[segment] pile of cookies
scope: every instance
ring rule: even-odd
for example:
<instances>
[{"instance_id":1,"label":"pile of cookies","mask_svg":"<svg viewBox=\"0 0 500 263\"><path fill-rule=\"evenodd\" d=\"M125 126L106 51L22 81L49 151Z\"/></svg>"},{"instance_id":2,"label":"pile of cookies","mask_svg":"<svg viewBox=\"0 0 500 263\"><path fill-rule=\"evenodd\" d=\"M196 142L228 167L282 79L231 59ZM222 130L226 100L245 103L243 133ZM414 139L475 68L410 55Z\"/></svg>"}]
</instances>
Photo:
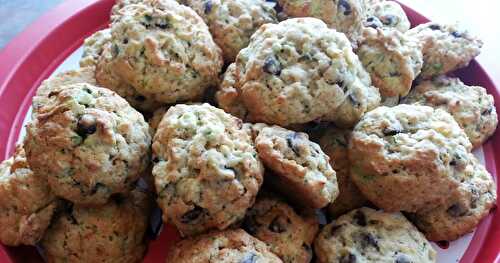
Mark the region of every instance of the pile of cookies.
<instances>
[{"instance_id":1,"label":"pile of cookies","mask_svg":"<svg viewBox=\"0 0 500 263\"><path fill-rule=\"evenodd\" d=\"M380 0L178 0L118 0L111 12L111 25L86 39L79 69L61 73L41 83L33 100L33 111L24 140L13 156L0 165L0 241L6 245L39 245L47 262L140 262L146 252L151 213L155 198L165 222L176 227L183 239L171 248L166 262L397 262L436 262L436 254L429 241L454 240L472 231L496 203L496 187L492 177L472 153L494 133L498 121L493 99L482 87L466 85L452 75L454 70L466 66L480 51L482 42L456 25L429 23L413 27L397 2Z\"/></svg>"}]
</instances>

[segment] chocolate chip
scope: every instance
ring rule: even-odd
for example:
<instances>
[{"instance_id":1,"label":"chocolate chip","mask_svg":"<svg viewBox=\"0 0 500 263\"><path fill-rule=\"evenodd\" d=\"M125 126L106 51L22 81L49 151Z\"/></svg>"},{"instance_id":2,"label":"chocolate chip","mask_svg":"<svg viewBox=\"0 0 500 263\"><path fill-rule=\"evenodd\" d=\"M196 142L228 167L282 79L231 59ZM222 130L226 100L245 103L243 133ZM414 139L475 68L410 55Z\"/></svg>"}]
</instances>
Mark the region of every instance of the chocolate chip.
<instances>
[{"instance_id":1,"label":"chocolate chip","mask_svg":"<svg viewBox=\"0 0 500 263\"><path fill-rule=\"evenodd\" d=\"M349 253L348 255L345 255L340 258L339 262L342 263L356 263L357 261L356 256L353 254Z\"/></svg>"},{"instance_id":2,"label":"chocolate chip","mask_svg":"<svg viewBox=\"0 0 500 263\"><path fill-rule=\"evenodd\" d=\"M158 157L154 157L152 160L153 163L158 163L159 162L159 158Z\"/></svg>"},{"instance_id":3,"label":"chocolate chip","mask_svg":"<svg viewBox=\"0 0 500 263\"><path fill-rule=\"evenodd\" d=\"M185 224L192 224L196 223L195 221L200 218L205 211L205 209L196 205L195 206L192 210L191 210L185 213L181 218L181 222Z\"/></svg>"},{"instance_id":4,"label":"chocolate chip","mask_svg":"<svg viewBox=\"0 0 500 263\"><path fill-rule=\"evenodd\" d=\"M292 133L287 135L286 139L288 147L292 149L292 151L296 154L294 155L300 156L300 149L296 147L295 141L297 138L298 134L294 132Z\"/></svg>"},{"instance_id":5,"label":"chocolate chip","mask_svg":"<svg viewBox=\"0 0 500 263\"><path fill-rule=\"evenodd\" d=\"M457 164L456 160L454 159L450 161L449 164L449 165L454 166Z\"/></svg>"},{"instance_id":6,"label":"chocolate chip","mask_svg":"<svg viewBox=\"0 0 500 263\"><path fill-rule=\"evenodd\" d=\"M384 16L380 18L381 22L385 25L392 25L396 24L397 18L393 15L387 15L385 16Z\"/></svg>"},{"instance_id":7,"label":"chocolate chip","mask_svg":"<svg viewBox=\"0 0 500 263\"><path fill-rule=\"evenodd\" d=\"M462 36L459 32L455 31L454 31L451 33L453 37L454 36L456 38L460 38Z\"/></svg>"},{"instance_id":8,"label":"chocolate chip","mask_svg":"<svg viewBox=\"0 0 500 263\"><path fill-rule=\"evenodd\" d=\"M377 250L379 250L378 242L374 236L370 233L362 233L360 236L361 239L360 240L362 248L373 247Z\"/></svg>"},{"instance_id":9,"label":"chocolate chip","mask_svg":"<svg viewBox=\"0 0 500 263\"><path fill-rule=\"evenodd\" d=\"M374 17L368 17L367 20L367 22L373 22L374 21Z\"/></svg>"},{"instance_id":10,"label":"chocolate chip","mask_svg":"<svg viewBox=\"0 0 500 263\"><path fill-rule=\"evenodd\" d=\"M351 15L352 11L351 7L347 0L339 0L338 5L338 10L341 10L345 16Z\"/></svg>"},{"instance_id":11,"label":"chocolate chip","mask_svg":"<svg viewBox=\"0 0 500 263\"><path fill-rule=\"evenodd\" d=\"M257 262L258 258L259 257L255 254L251 252L247 254L244 258L240 260L240 263L253 263Z\"/></svg>"},{"instance_id":12,"label":"chocolate chip","mask_svg":"<svg viewBox=\"0 0 500 263\"><path fill-rule=\"evenodd\" d=\"M271 56L267 58L266 57L263 68L264 72L274 75L280 75L281 71L281 67L280 62L275 59L275 58Z\"/></svg>"},{"instance_id":13,"label":"chocolate chip","mask_svg":"<svg viewBox=\"0 0 500 263\"><path fill-rule=\"evenodd\" d=\"M129 41L129 39L128 38L124 38L123 40L123 44L127 44Z\"/></svg>"},{"instance_id":14,"label":"chocolate chip","mask_svg":"<svg viewBox=\"0 0 500 263\"><path fill-rule=\"evenodd\" d=\"M459 204L454 204L448 208L446 212L451 216L454 217L459 217L464 215L467 213L467 209L461 205Z\"/></svg>"},{"instance_id":15,"label":"chocolate chip","mask_svg":"<svg viewBox=\"0 0 500 263\"><path fill-rule=\"evenodd\" d=\"M385 128L383 131L382 131L384 135L385 136L393 136L402 132L402 130L398 128L390 127Z\"/></svg>"},{"instance_id":16,"label":"chocolate chip","mask_svg":"<svg viewBox=\"0 0 500 263\"><path fill-rule=\"evenodd\" d=\"M274 218L269 226L269 230L276 233L282 233L286 231L286 227L283 225L282 221L283 219L278 216Z\"/></svg>"},{"instance_id":17,"label":"chocolate chip","mask_svg":"<svg viewBox=\"0 0 500 263\"><path fill-rule=\"evenodd\" d=\"M161 22L155 24L155 26L162 29L166 29L169 28L169 24L165 21L161 21Z\"/></svg>"},{"instance_id":18,"label":"chocolate chip","mask_svg":"<svg viewBox=\"0 0 500 263\"><path fill-rule=\"evenodd\" d=\"M405 255L400 255L396 258L395 263L411 263L411 260Z\"/></svg>"},{"instance_id":19,"label":"chocolate chip","mask_svg":"<svg viewBox=\"0 0 500 263\"><path fill-rule=\"evenodd\" d=\"M441 28L439 25L433 24L428 27L432 30L440 30Z\"/></svg>"},{"instance_id":20,"label":"chocolate chip","mask_svg":"<svg viewBox=\"0 0 500 263\"><path fill-rule=\"evenodd\" d=\"M204 12L205 14L209 14L212 10L213 5L212 4L211 0L207 0L207 2L206 0L203 6L204 6Z\"/></svg>"},{"instance_id":21,"label":"chocolate chip","mask_svg":"<svg viewBox=\"0 0 500 263\"><path fill-rule=\"evenodd\" d=\"M77 134L82 137L83 141L89 135L90 135L96 132L97 128L95 117L91 115L85 114L86 115L82 115L78 121L76 131Z\"/></svg>"},{"instance_id":22,"label":"chocolate chip","mask_svg":"<svg viewBox=\"0 0 500 263\"><path fill-rule=\"evenodd\" d=\"M378 28L382 26L382 22L376 17L375 17L371 16L373 17L368 17L366 20L365 26L373 28Z\"/></svg>"},{"instance_id":23,"label":"chocolate chip","mask_svg":"<svg viewBox=\"0 0 500 263\"><path fill-rule=\"evenodd\" d=\"M491 106L489 109L488 107L488 109L481 112L481 115L486 116L486 115L490 115L492 113L493 109Z\"/></svg>"},{"instance_id":24,"label":"chocolate chip","mask_svg":"<svg viewBox=\"0 0 500 263\"><path fill-rule=\"evenodd\" d=\"M244 221L242 227L244 229L250 234L252 235L256 234L260 225L258 224L253 216L247 216Z\"/></svg>"},{"instance_id":25,"label":"chocolate chip","mask_svg":"<svg viewBox=\"0 0 500 263\"><path fill-rule=\"evenodd\" d=\"M358 210L357 210L353 216L354 222L356 224L360 226L365 226L367 225L366 221L366 217L362 211Z\"/></svg>"},{"instance_id":26,"label":"chocolate chip","mask_svg":"<svg viewBox=\"0 0 500 263\"><path fill-rule=\"evenodd\" d=\"M146 14L144 17L145 20L149 22L153 20L151 19L153 19L151 15Z\"/></svg>"}]
</instances>

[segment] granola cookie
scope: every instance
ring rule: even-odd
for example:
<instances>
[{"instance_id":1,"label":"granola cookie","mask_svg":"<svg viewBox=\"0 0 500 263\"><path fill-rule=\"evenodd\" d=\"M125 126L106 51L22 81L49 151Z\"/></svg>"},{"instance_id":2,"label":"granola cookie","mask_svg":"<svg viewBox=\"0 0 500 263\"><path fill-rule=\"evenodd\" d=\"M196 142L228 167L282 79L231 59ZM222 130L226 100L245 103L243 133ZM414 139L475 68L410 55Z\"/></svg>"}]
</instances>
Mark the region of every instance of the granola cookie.
<instances>
[{"instance_id":1,"label":"granola cookie","mask_svg":"<svg viewBox=\"0 0 500 263\"><path fill-rule=\"evenodd\" d=\"M368 3L366 7L366 12L367 16L364 21L364 27L381 28L392 28L399 31L403 33L409 30L411 25L409 20L401 6L397 2L393 1L372 1L375 3Z\"/></svg>"},{"instance_id":2,"label":"granola cookie","mask_svg":"<svg viewBox=\"0 0 500 263\"><path fill-rule=\"evenodd\" d=\"M467 66L472 59L479 55L483 42L465 30L456 25L445 25L432 22L427 22L409 30L408 34L417 38L421 43L423 47L422 51L424 59L422 71L419 77L423 79L428 79L432 77L445 74L459 68Z\"/></svg>"},{"instance_id":3,"label":"granola cookie","mask_svg":"<svg viewBox=\"0 0 500 263\"><path fill-rule=\"evenodd\" d=\"M145 234L148 226L152 201L149 195L135 189L129 197L115 197L103 206L93 207L85 207L69 204L63 210L51 225L41 243L43 249L48 262L55 263L62 262L95 262L118 263L131 263L140 262L144 255L146 248Z\"/></svg>"},{"instance_id":4,"label":"granola cookie","mask_svg":"<svg viewBox=\"0 0 500 263\"><path fill-rule=\"evenodd\" d=\"M403 104L393 107L380 107L366 114L356 126L352 134L349 147L349 157L351 165L351 177L358 187L367 198L378 207L390 212L401 211L411 212L428 210L447 203L453 194L460 194L459 186L465 175L465 165L472 147L465 133L459 126L450 114L440 109L434 109L428 106L408 105Z\"/></svg>"},{"instance_id":5,"label":"granola cookie","mask_svg":"<svg viewBox=\"0 0 500 263\"><path fill-rule=\"evenodd\" d=\"M231 66L225 78L231 78L224 87L226 94L226 102L221 103L221 94L218 95L220 106L226 109L224 105L236 105L240 100L248 111L248 118L255 122L262 122L284 126L305 123L321 118L352 126L366 110L378 104L380 98L377 90L370 85L370 77L361 64L344 35L327 28L323 22L314 18L296 18L286 20L278 24L265 24L254 34L248 47L241 50L236 60L235 66ZM231 107L228 112L241 112Z\"/></svg>"},{"instance_id":6,"label":"granola cookie","mask_svg":"<svg viewBox=\"0 0 500 263\"><path fill-rule=\"evenodd\" d=\"M372 82L379 90L382 98L403 96L407 95L411 88L413 80L418 76L422 67L423 59L420 44L417 39L406 35L393 29L384 29L386 30L368 28L363 33L363 37L356 52L364 67L370 74Z\"/></svg>"},{"instance_id":7,"label":"granola cookie","mask_svg":"<svg viewBox=\"0 0 500 263\"><path fill-rule=\"evenodd\" d=\"M330 1L318 0L277 0L282 8L284 13L291 17L312 17L320 19L326 23L331 28L346 34L349 39L354 42L363 25L363 20L366 15L366 12L363 0L334 0Z\"/></svg>"},{"instance_id":8,"label":"granola cookie","mask_svg":"<svg viewBox=\"0 0 500 263\"><path fill-rule=\"evenodd\" d=\"M24 245L34 245L41 239L50 223L52 216L57 205L54 196L50 191L45 178L37 175L31 170L26 160L25 153L22 145L18 145L15 154L10 158L0 163L0 242L5 245L11 246Z\"/></svg>"},{"instance_id":9,"label":"granola cookie","mask_svg":"<svg viewBox=\"0 0 500 263\"><path fill-rule=\"evenodd\" d=\"M428 239L433 241L450 240L454 240L467 233L472 231L489 212L491 208L495 206L496 200L496 185L488 171L485 168L473 155L469 164L465 168L466 179L461 183L461 187L465 193L461 196L454 198L452 204L447 206L442 206L427 212L414 214L410 217L419 229L425 234Z\"/></svg>"},{"instance_id":10,"label":"granola cookie","mask_svg":"<svg viewBox=\"0 0 500 263\"><path fill-rule=\"evenodd\" d=\"M319 263L338 262L368 262L395 263L412 262L429 263L436 262L436 253L429 242L425 238L401 213L387 213L369 208L363 207L340 217L322 229L315 242L315 250Z\"/></svg>"},{"instance_id":11,"label":"granola cookie","mask_svg":"<svg viewBox=\"0 0 500 263\"><path fill-rule=\"evenodd\" d=\"M412 104L412 103L424 105L442 109L450 113L464 130L468 137L474 147L478 147L484 143L495 131L498 123L498 119L493 97L487 93L485 88L477 86L467 86L459 80L461 79L441 76L434 79L423 82L416 86L403 101L405 103Z\"/></svg>"},{"instance_id":12,"label":"granola cookie","mask_svg":"<svg viewBox=\"0 0 500 263\"><path fill-rule=\"evenodd\" d=\"M263 242L251 236L241 229L236 229L209 233L194 238L182 240L172 248L167 257L167 262L186 263L231 263L238 262L245 263L249 262L254 263L280 263L282 262L276 255L271 252Z\"/></svg>"},{"instance_id":13,"label":"granola cookie","mask_svg":"<svg viewBox=\"0 0 500 263\"><path fill-rule=\"evenodd\" d=\"M109 72L108 76L116 76L116 84L123 82L131 86L140 94L155 101L163 103L172 103L183 101L199 100L207 88L217 84L217 78L223 63L220 49L214 42L204 22L191 8L183 6L172 0L157 1L153 0L145 0L143 4L128 5L120 10L124 12L121 17L111 25L111 39L109 45L109 52L102 56L97 66L98 71ZM104 85L113 90L113 86Z\"/></svg>"},{"instance_id":14,"label":"granola cookie","mask_svg":"<svg viewBox=\"0 0 500 263\"><path fill-rule=\"evenodd\" d=\"M254 147L249 129L244 128L242 121L209 104L195 105L187 105L179 104L169 108L160 123L154 138L153 149L155 164L153 170L158 198L158 202L163 212L164 221L172 223L177 227L183 236L199 234L210 229L216 229L223 230L233 223L243 218L247 209L253 205L258 191L263 181L263 167L258 157Z\"/></svg>"},{"instance_id":15,"label":"granola cookie","mask_svg":"<svg viewBox=\"0 0 500 263\"><path fill-rule=\"evenodd\" d=\"M318 220L313 216L302 216L295 212L294 209L284 202L272 197L259 197L253 207L248 211L243 224L243 228L250 234L267 244L270 250L279 257L286 263L306 263L311 262L313 256L312 251L312 244L318 230Z\"/></svg>"},{"instance_id":16,"label":"granola cookie","mask_svg":"<svg viewBox=\"0 0 500 263\"><path fill-rule=\"evenodd\" d=\"M268 23L278 23L278 17L273 7L276 4L265 0L187 0L188 5L194 9L207 24L215 42L222 50L223 56L226 63L230 63L234 61L239 51L243 48L247 46L253 33L262 25Z\"/></svg>"},{"instance_id":17,"label":"granola cookie","mask_svg":"<svg viewBox=\"0 0 500 263\"><path fill-rule=\"evenodd\" d=\"M330 158L330 163L333 169L335 170L338 183L339 193L338 197L328 206L328 211L331 216L335 218L354 209L359 208L366 204L367 200L359 190L352 180L350 174L350 163L348 159L348 146L351 130L337 128L335 127L328 127L323 133L319 140L319 144L321 148Z\"/></svg>"},{"instance_id":18,"label":"granola cookie","mask_svg":"<svg viewBox=\"0 0 500 263\"><path fill-rule=\"evenodd\" d=\"M82 205L93 205L104 204L113 193L127 193L149 164L149 157L151 138L148 124L144 120L143 116L135 110L122 98L110 90L93 86L85 83L77 83L56 92L52 92L46 104L37 109L36 118L27 127L27 136L25 140L25 148L28 161L35 174L46 177L51 188L55 195Z\"/></svg>"},{"instance_id":19,"label":"granola cookie","mask_svg":"<svg viewBox=\"0 0 500 263\"><path fill-rule=\"evenodd\" d=\"M338 196L338 189L336 175L329 163L329 157L323 152L318 144L310 141L307 134L293 131L282 128L277 126L263 128L255 140L256 145L259 156L267 167L274 171L279 178L284 183L279 187L299 197L302 204L307 207L320 208L324 207L333 201Z\"/></svg>"}]
</instances>

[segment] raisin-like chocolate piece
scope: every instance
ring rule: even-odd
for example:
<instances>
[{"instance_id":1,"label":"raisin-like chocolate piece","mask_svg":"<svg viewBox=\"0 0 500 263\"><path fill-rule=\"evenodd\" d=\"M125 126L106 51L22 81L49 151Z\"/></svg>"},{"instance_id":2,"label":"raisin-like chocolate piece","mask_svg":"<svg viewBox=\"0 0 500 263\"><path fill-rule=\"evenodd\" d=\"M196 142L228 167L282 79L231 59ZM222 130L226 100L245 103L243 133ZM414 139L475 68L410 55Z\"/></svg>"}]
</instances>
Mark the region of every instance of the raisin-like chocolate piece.
<instances>
[{"instance_id":1,"label":"raisin-like chocolate piece","mask_svg":"<svg viewBox=\"0 0 500 263\"><path fill-rule=\"evenodd\" d=\"M346 16L350 15L352 12L351 6L347 0L339 0L338 5L338 10L340 11Z\"/></svg>"},{"instance_id":2,"label":"raisin-like chocolate piece","mask_svg":"<svg viewBox=\"0 0 500 263\"><path fill-rule=\"evenodd\" d=\"M460 38L462 36L459 32L455 31L451 33L453 37L458 38Z\"/></svg>"},{"instance_id":3,"label":"raisin-like chocolate piece","mask_svg":"<svg viewBox=\"0 0 500 263\"><path fill-rule=\"evenodd\" d=\"M287 145L288 147L292 149L292 151L296 154L294 155L300 156L300 149L296 147L295 140L297 139L298 135L299 134L294 132L286 136Z\"/></svg>"},{"instance_id":4,"label":"raisin-like chocolate piece","mask_svg":"<svg viewBox=\"0 0 500 263\"><path fill-rule=\"evenodd\" d=\"M411 260L405 255L400 255L396 258L395 263L411 263Z\"/></svg>"},{"instance_id":5,"label":"raisin-like chocolate piece","mask_svg":"<svg viewBox=\"0 0 500 263\"><path fill-rule=\"evenodd\" d=\"M93 134L96 132L97 128L96 120L94 116L87 114L85 114L80 117L77 124L76 133L80 136L81 136L83 140L89 135Z\"/></svg>"},{"instance_id":6,"label":"raisin-like chocolate piece","mask_svg":"<svg viewBox=\"0 0 500 263\"><path fill-rule=\"evenodd\" d=\"M203 8L204 6L204 12L205 14L209 14L212 10L213 5L211 0L206 0L204 3Z\"/></svg>"},{"instance_id":7,"label":"raisin-like chocolate piece","mask_svg":"<svg viewBox=\"0 0 500 263\"><path fill-rule=\"evenodd\" d=\"M275 58L271 56L265 59L263 67L264 72L274 75L280 75L281 71L281 66L279 61Z\"/></svg>"},{"instance_id":8,"label":"raisin-like chocolate piece","mask_svg":"<svg viewBox=\"0 0 500 263\"><path fill-rule=\"evenodd\" d=\"M402 130L398 128L390 127L385 128L383 131L382 131L384 135L385 136L393 136L402 132Z\"/></svg>"},{"instance_id":9,"label":"raisin-like chocolate piece","mask_svg":"<svg viewBox=\"0 0 500 263\"><path fill-rule=\"evenodd\" d=\"M467 213L467 209L461 205L459 204L454 204L448 208L446 212L451 216L454 217L459 217L464 215Z\"/></svg>"},{"instance_id":10,"label":"raisin-like chocolate piece","mask_svg":"<svg viewBox=\"0 0 500 263\"><path fill-rule=\"evenodd\" d=\"M365 248L372 247L376 249L377 250L381 249L379 248L377 239L370 233L362 233L360 236L360 242L362 247Z\"/></svg>"},{"instance_id":11,"label":"raisin-like chocolate piece","mask_svg":"<svg viewBox=\"0 0 500 263\"><path fill-rule=\"evenodd\" d=\"M197 219L199 219L205 211L205 209L196 205L195 206L192 210L191 210L185 213L181 218L181 222L185 224L192 224L196 223Z\"/></svg>"},{"instance_id":12,"label":"raisin-like chocolate piece","mask_svg":"<svg viewBox=\"0 0 500 263\"><path fill-rule=\"evenodd\" d=\"M366 226L367 224L366 217L364 213L362 211L358 210L357 210L353 216L354 222L356 224L360 226Z\"/></svg>"},{"instance_id":13,"label":"raisin-like chocolate piece","mask_svg":"<svg viewBox=\"0 0 500 263\"><path fill-rule=\"evenodd\" d=\"M441 28L439 25L433 24L428 27L432 30L440 30Z\"/></svg>"},{"instance_id":14,"label":"raisin-like chocolate piece","mask_svg":"<svg viewBox=\"0 0 500 263\"><path fill-rule=\"evenodd\" d=\"M381 22L385 25L390 25L388 26L396 24L397 20L397 18L393 15L387 15L380 18Z\"/></svg>"},{"instance_id":15,"label":"raisin-like chocolate piece","mask_svg":"<svg viewBox=\"0 0 500 263\"><path fill-rule=\"evenodd\" d=\"M339 261L341 263L356 263L357 261L356 256L353 254L349 253L349 254L342 256Z\"/></svg>"}]
</instances>

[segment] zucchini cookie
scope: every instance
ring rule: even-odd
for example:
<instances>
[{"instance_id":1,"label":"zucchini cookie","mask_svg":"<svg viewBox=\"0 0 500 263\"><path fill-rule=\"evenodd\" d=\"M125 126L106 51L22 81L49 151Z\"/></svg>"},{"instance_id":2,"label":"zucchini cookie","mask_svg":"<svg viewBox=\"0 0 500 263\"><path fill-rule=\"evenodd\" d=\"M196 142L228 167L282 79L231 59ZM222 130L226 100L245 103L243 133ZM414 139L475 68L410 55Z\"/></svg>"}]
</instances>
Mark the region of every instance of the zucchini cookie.
<instances>
[{"instance_id":1,"label":"zucchini cookie","mask_svg":"<svg viewBox=\"0 0 500 263\"><path fill-rule=\"evenodd\" d=\"M428 106L408 105L403 104L393 107L380 107L366 114L356 126L352 134L349 147L349 157L351 164L351 177L358 187L369 200L377 206L387 211L402 211L411 212L429 210L438 206L447 204L449 197L455 194L460 195L459 186L465 175L465 165L472 147L465 133L459 126L450 114L440 109L434 109Z\"/></svg>"},{"instance_id":2,"label":"zucchini cookie","mask_svg":"<svg viewBox=\"0 0 500 263\"><path fill-rule=\"evenodd\" d=\"M251 236L241 229L236 229L211 233L188 239L183 240L176 244L169 253L167 257L167 262L184 263L232 263L236 262L247 263L280 263L282 262L276 255L271 252L263 242Z\"/></svg>"},{"instance_id":3,"label":"zucchini cookie","mask_svg":"<svg viewBox=\"0 0 500 263\"><path fill-rule=\"evenodd\" d=\"M456 25L445 25L432 22L428 22L417 26L409 30L408 34L416 37L421 43L423 47L422 51L424 59L422 71L419 77L423 79L428 79L432 77L445 74L459 68L467 66L472 59L479 55L483 42L465 30Z\"/></svg>"},{"instance_id":4,"label":"zucchini cookie","mask_svg":"<svg viewBox=\"0 0 500 263\"><path fill-rule=\"evenodd\" d=\"M227 112L241 112L241 107L232 107L242 102L248 112L248 118L256 122L262 122L284 126L306 123L321 118L332 120L345 125L353 125L365 111L378 105L380 99L377 89L370 85L370 78L357 57L352 51L350 44L344 35L327 28L323 22L314 18L297 18L286 20L278 24L265 24L254 34L248 47L242 49L238 55L234 66L230 66L223 89L224 95L218 94L220 106L225 109L226 105L232 105ZM222 103L221 97L227 96Z\"/></svg>"},{"instance_id":5,"label":"zucchini cookie","mask_svg":"<svg viewBox=\"0 0 500 263\"><path fill-rule=\"evenodd\" d=\"M321 148L330 158L330 164L336 173L339 191L339 195L328 207L329 215L335 218L354 209L361 207L367 203L366 199L351 179L350 170L350 163L348 159L348 146L351 130L341 129L334 127L327 127L323 134L318 141Z\"/></svg>"},{"instance_id":6,"label":"zucchini cookie","mask_svg":"<svg viewBox=\"0 0 500 263\"><path fill-rule=\"evenodd\" d=\"M407 95L411 88L413 80L416 78L422 68L423 60L420 43L416 38L408 36L394 29L384 29L386 30L367 28L363 33L363 37L356 52L364 67L370 74L373 85L378 88L383 99L389 97L401 97Z\"/></svg>"},{"instance_id":7,"label":"zucchini cookie","mask_svg":"<svg viewBox=\"0 0 500 263\"><path fill-rule=\"evenodd\" d=\"M487 93L483 87L475 86L467 86L458 79L444 76L440 76L431 80L423 82L416 86L403 101L403 103L414 104L420 104L442 109L450 113L464 130L468 137L474 147L478 147L484 143L494 132L498 123L498 119L493 97Z\"/></svg>"},{"instance_id":8,"label":"zucchini cookie","mask_svg":"<svg viewBox=\"0 0 500 263\"><path fill-rule=\"evenodd\" d=\"M129 197L114 196L105 206L93 207L85 207L69 204L62 211L51 225L41 243L43 249L48 262L52 263L65 262L76 262L134 263L140 262L144 255L146 248L145 234L148 226L152 200L149 195L138 190L134 190Z\"/></svg>"},{"instance_id":9,"label":"zucchini cookie","mask_svg":"<svg viewBox=\"0 0 500 263\"><path fill-rule=\"evenodd\" d=\"M324 207L333 201L338 196L338 186L335 172L329 164L329 157L323 152L318 144L310 141L307 134L289 130L276 126L263 128L257 137L255 142L259 156L267 167L274 171L279 180L283 182L280 186L281 190L300 196L299 200L304 207L320 208Z\"/></svg>"},{"instance_id":10,"label":"zucchini cookie","mask_svg":"<svg viewBox=\"0 0 500 263\"><path fill-rule=\"evenodd\" d=\"M25 149L30 166L36 174L46 177L51 188L55 195L82 205L93 205L104 204L112 194L128 192L148 165L151 141L149 127L142 115L135 110L122 98L110 90L83 83L69 85L58 92L51 92L46 104L37 109L36 118L27 127L27 136L25 140Z\"/></svg>"},{"instance_id":11,"label":"zucchini cookie","mask_svg":"<svg viewBox=\"0 0 500 263\"><path fill-rule=\"evenodd\" d=\"M14 156L0 163L0 242L5 245L11 246L24 245L34 245L41 239L50 223L52 216L57 205L54 196L50 191L45 178L37 175L31 170L26 160L24 149L21 145L18 145Z\"/></svg>"},{"instance_id":12,"label":"zucchini cookie","mask_svg":"<svg viewBox=\"0 0 500 263\"><path fill-rule=\"evenodd\" d=\"M318 230L318 220L313 216L307 216L303 217L295 212L294 209L284 202L272 197L259 197L253 207L248 211L243 224L243 228L250 234L267 244L270 250L279 257L286 263L306 263L311 262L313 256L312 251L312 244Z\"/></svg>"},{"instance_id":13,"label":"zucchini cookie","mask_svg":"<svg viewBox=\"0 0 500 263\"><path fill-rule=\"evenodd\" d=\"M154 138L153 149L155 164L153 170L159 205L163 211L163 221L174 223L183 236L199 234L210 229L217 229L222 230L244 217L246 210L253 205L258 191L263 181L263 167L258 157L252 141L250 130L243 127L242 121L209 104L195 105L187 105L179 104L169 108L159 125Z\"/></svg>"},{"instance_id":14,"label":"zucchini cookie","mask_svg":"<svg viewBox=\"0 0 500 263\"><path fill-rule=\"evenodd\" d=\"M324 22L331 28L343 33L352 41L355 42L356 37L361 30L363 25L363 20L366 15L363 0L334 0L330 1L318 0L278 0L279 4L283 9L283 12L290 17L312 17L320 19Z\"/></svg>"},{"instance_id":15,"label":"zucchini cookie","mask_svg":"<svg viewBox=\"0 0 500 263\"><path fill-rule=\"evenodd\" d=\"M401 213L388 213L374 210L370 208L363 207L340 217L332 223L324 227L316 239L314 248L319 263L340 262L368 262L395 263L412 262L429 263L436 262L436 253L429 242L425 238Z\"/></svg>"},{"instance_id":16,"label":"zucchini cookie","mask_svg":"<svg viewBox=\"0 0 500 263\"><path fill-rule=\"evenodd\" d=\"M409 20L401 6L397 2L393 1L366 1L366 12L367 16L364 22L364 27L381 28L391 28L403 33L409 30L411 25Z\"/></svg>"},{"instance_id":17,"label":"zucchini cookie","mask_svg":"<svg viewBox=\"0 0 500 263\"><path fill-rule=\"evenodd\" d=\"M470 162L465 169L466 179L460 184L465 194L460 197L454 197L452 204L448 206L442 206L427 212L414 214L410 217L419 229L425 234L428 239L433 241L450 240L454 240L467 233L472 231L489 212L491 208L495 206L496 200L496 186L491 176L485 168L475 157L471 156Z\"/></svg>"},{"instance_id":18,"label":"zucchini cookie","mask_svg":"<svg viewBox=\"0 0 500 263\"><path fill-rule=\"evenodd\" d=\"M140 94L155 101L163 103L171 103L200 99L207 88L217 84L217 79L223 63L220 48L214 43L207 27L203 21L191 8L183 6L172 0L159 1L145 0L143 4L128 5L121 9L123 15L111 25L111 38L106 55L102 55L97 67L97 71L109 72L106 76L113 76L117 78L116 84L123 82L131 86ZM114 89L112 85L106 85L97 74L97 81L108 88Z\"/></svg>"},{"instance_id":19,"label":"zucchini cookie","mask_svg":"<svg viewBox=\"0 0 500 263\"><path fill-rule=\"evenodd\" d=\"M262 25L268 23L278 23L277 14L273 7L276 3L263 0L187 0L188 5L200 15L207 24L215 42L222 50L223 56L226 63L230 63L234 61L239 51L247 46L253 33Z\"/></svg>"}]
</instances>

